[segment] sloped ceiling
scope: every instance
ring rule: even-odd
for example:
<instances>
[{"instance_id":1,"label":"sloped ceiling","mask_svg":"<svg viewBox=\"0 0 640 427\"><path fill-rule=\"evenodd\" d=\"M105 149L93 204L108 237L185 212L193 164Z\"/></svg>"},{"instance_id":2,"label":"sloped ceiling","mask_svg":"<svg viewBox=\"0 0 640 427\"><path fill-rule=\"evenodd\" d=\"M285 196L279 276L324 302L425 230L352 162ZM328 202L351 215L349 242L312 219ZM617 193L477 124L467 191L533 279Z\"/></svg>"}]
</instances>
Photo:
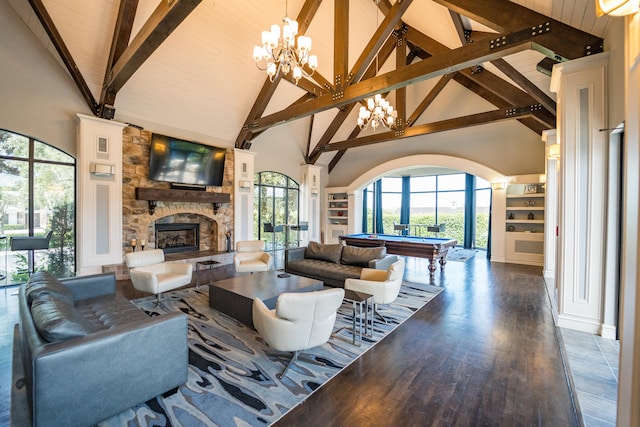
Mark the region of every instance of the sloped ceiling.
<instances>
[{"instance_id":1,"label":"sloped ceiling","mask_svg":"<svg viewBox=\"0 0 640 427\"><path fill-rule=\"evenodd\" d=\"M113 104L116 120L142 126L152 131L231 147L277 150L279 141L286 139L297 148L295 155L308 162L335 168L343 156L365 157L364 151L410 153L411 138L348 149L336 158L337 150L318 151L317 147L340 109L332 107L272 127L255 135L243 133L243 126L255 119L280 112L307 94L305 90L284 80L278 84L262 115L251 117L250 111L260 99L260 92L265 82L265 73L257 69L251 55L253 46L259 43L261 31L280 21L284 14L295 19L306 4L319 3L306 32L313 40L312 52L318 56L320 64L317 73L332 83L334 71L334 4L349 4L347 69L352 69L389 10L398 5L384 0L378 6L371 0L332 1L278 0L259 1L251 0L222 1L202 0L163 42L146 59L117 92ZM52 25L58 32L88 89L88 97L100 103L121 2L117 0L84 1L56 0L6 0L63 67L67 67L33 11L39 7L49 15ZM436 48L423 57L463 46L455 20L479 39L499 33L496 29L455 10L446 0L413 0L399 22L435 41ZM513 103L488 99L470 89L468 78L457 73L412 125L417 127L450 119L490 112ZM518 7L522 6L595 36L602 37L606 31L607 17L596 18L592 0L520 0L512 2L495 1ZM505 55L506 66L515 68L529 83L552 101L555 97L549 90L549 77L536 69L538 63L546 57L543 53L531 49ZM540 129L554 127L514 120L506 122L448 131L444 139L475 140L481 127L496 126L497 131L525 139L539 138ZM436 86L445 72L435 77L419 80L406 88L407 119ZM162 3L156 0L138 0L129 41L142 31L145 23ZM328 144L343 143L353 133L358 111L355 107L330 138ZM479 61L488 74L506 81L515 88L530 92L529 88L511 79L491 62ZM379 74L392 72L395 67L395 54L391 54L390 59L378 64ZM338 86L328 89L309 78L310 84L324 90L324 94L339 90ZM397 95L392 91L386 98L394 105ZM361 132L359 137L372 137L372 130ZM162 0L173 6L185 0ZM419 54L412 57L412 64L422 61ZM434 152L442 151L442 147L434 146L429 149Z\"/></svg>"}]
</instances>

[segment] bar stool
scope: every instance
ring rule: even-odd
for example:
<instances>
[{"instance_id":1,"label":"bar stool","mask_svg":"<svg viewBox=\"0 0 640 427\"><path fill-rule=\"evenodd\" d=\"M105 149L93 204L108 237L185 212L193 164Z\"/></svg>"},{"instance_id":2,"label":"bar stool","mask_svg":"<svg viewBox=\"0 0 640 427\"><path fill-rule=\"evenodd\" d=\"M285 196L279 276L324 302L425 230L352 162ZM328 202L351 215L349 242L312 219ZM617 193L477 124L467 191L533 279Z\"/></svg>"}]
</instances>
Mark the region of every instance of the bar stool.
<instances>
[{"instance_id":1,"label":"bar stool","mask_svg":"<svg viewBox=\"0 0 640 427\"><path fill-rule=\"evenodd\" d=\"M301 242L300 236L300 232L303 231L308 231L309 227L308 225L308 221L300 221L298 225L292 225L291 230L297 231L296 241L299 248L300 244L300 240Z\"/></svg>"},{"instance_id":2,"label":"bar stool","mask_svg":"<svg viewBox=\"0 0 640 427\"><path fill-rule=\"evenodd\" d=\"M275 251L276 250L275 245L275 233L280 232L282 232L284 229L283 225L279 225L273 226L272 222L267 222L263 223L263 231L266 233L272 233L272 244L271 251Z\"/></svg>"},{"instance_id":3,"label":"bar stool","mask_svg":"<svg viewBox=\"0 0 640 427\"><path fill-rule=\"evenodd\" d=\"M28 251L28 275L31 276L35 268L34 251L48 249L51 237L52 237L52 229L46 233L44 237L34 236L13 236L10 240L10 245L11 251L19 251L24 250Z\"/></svg>"},{"instance_id":4,"label":"bar stool","mask_svg":"<svg viewBox=\"0 0 640 427\"><path fill-rule=\"evenodd\" d=\"M203 261L196 261L196 289L199 290L200 288L200 277L199 273L200 269L200 266L203 266L206 270L207 268L209 273L208 277L209 279L207 284L211 284L213 282L212 277L213 267L218 264L220 264L220 262L213 260L207 260Z\"/></svg>"}]
</instances>

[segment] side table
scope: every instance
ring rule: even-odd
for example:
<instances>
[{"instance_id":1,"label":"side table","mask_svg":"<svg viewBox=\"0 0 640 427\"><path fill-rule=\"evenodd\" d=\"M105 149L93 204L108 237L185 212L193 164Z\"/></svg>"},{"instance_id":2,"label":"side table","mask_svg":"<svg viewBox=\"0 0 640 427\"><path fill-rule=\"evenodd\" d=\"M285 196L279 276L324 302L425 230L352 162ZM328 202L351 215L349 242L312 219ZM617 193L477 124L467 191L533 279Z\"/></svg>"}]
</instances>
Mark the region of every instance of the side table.
<instances>
[{"instance_id":1,"label":"side table","mask_svg":"<svg viewBox=\"0 0 640 427\"><path fill-rule=\"evenodd\" d=\"M344 300L352 303L353 317L353 344L360 346L362 341L363 322L363 305L365 309L364 335L373 336L373 295L361 292L357 292L352 290L345 290ZM370 333L366 332L369 330L369 307L371 307L371 326Z\"/></svg>"},{"instance_id":2,"label":"side table","mask_svg":"<svg viewBox=\"0 0 640 427\"><path fill-rule=\"evenodd\" d=\"M218 264L220 264L220 262L213 260L207 260L205 261L196 261L196 289L200 290L200 276L199 272L200 270L200 266L202 266L209 271L209 279L207 284L212 284L212 277L213 267Z\"/></svg>"}]
</instances>

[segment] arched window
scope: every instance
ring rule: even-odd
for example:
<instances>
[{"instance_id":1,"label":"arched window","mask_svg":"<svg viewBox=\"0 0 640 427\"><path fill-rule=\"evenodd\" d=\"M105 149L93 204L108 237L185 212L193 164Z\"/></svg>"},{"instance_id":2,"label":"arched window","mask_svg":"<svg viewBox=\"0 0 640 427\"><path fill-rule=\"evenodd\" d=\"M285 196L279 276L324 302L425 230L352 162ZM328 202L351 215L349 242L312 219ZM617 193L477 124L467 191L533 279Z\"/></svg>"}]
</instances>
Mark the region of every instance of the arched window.
<instances>
[{"instance_id":1,"label":"arched window","mask_svg":"<svg viewBox=\"0 0 640 427\"><path fill-rule=\"evenodd\" d=\"M75 275L75 178L76 164L75 159L58 149L29 137L0 129L0 233L6 249L6 269L9 284L24 282L28 278L29 260L28 253L24 251L10 252L9 241L12 236L43 236L49 229L53 231L48 250L34 251L33 270L46 270L58 277L67 277Z\"/></svg>"},{"instance_id":2,"label":"arched window","mask_svg":"<svg viewBox=\"0 0 640 427\"><path fill-rule=\"evenodd\" d=\"M299 210L299 184L291 178L280 173L267 171L255 174L254 181L254 235L266 242L269 250L280 249L289 244L294 237L289 234L291 224L298 224ZM276 228L276 232L265 231L264 223L270 224Z\"/></svg>"}]
</instances>

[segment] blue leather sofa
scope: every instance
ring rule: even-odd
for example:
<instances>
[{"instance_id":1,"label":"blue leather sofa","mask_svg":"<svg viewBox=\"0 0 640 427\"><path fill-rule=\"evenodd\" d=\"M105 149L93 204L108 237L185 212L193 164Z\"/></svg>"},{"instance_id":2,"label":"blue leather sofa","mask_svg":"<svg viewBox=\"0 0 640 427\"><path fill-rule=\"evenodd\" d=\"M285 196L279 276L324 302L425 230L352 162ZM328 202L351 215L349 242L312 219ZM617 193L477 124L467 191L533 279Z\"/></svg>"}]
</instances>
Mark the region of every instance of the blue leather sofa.
<instances>
[{"instance_id":1,"label":"blue leather sofa","mask_svg":"<svg viewBox=\"0 0 640 427\"><path fill-rule=\"evenodd\" d=\"M113 273L58 280L48 273L36 272L19 290L20 319L19 336L21 351L30 410L33 426L87 426L95 424L178 386L186 382L188 365L187 318L182 312L151 317L123 297L115 294L116 282Z\"/></svg>"}]
</instances>

